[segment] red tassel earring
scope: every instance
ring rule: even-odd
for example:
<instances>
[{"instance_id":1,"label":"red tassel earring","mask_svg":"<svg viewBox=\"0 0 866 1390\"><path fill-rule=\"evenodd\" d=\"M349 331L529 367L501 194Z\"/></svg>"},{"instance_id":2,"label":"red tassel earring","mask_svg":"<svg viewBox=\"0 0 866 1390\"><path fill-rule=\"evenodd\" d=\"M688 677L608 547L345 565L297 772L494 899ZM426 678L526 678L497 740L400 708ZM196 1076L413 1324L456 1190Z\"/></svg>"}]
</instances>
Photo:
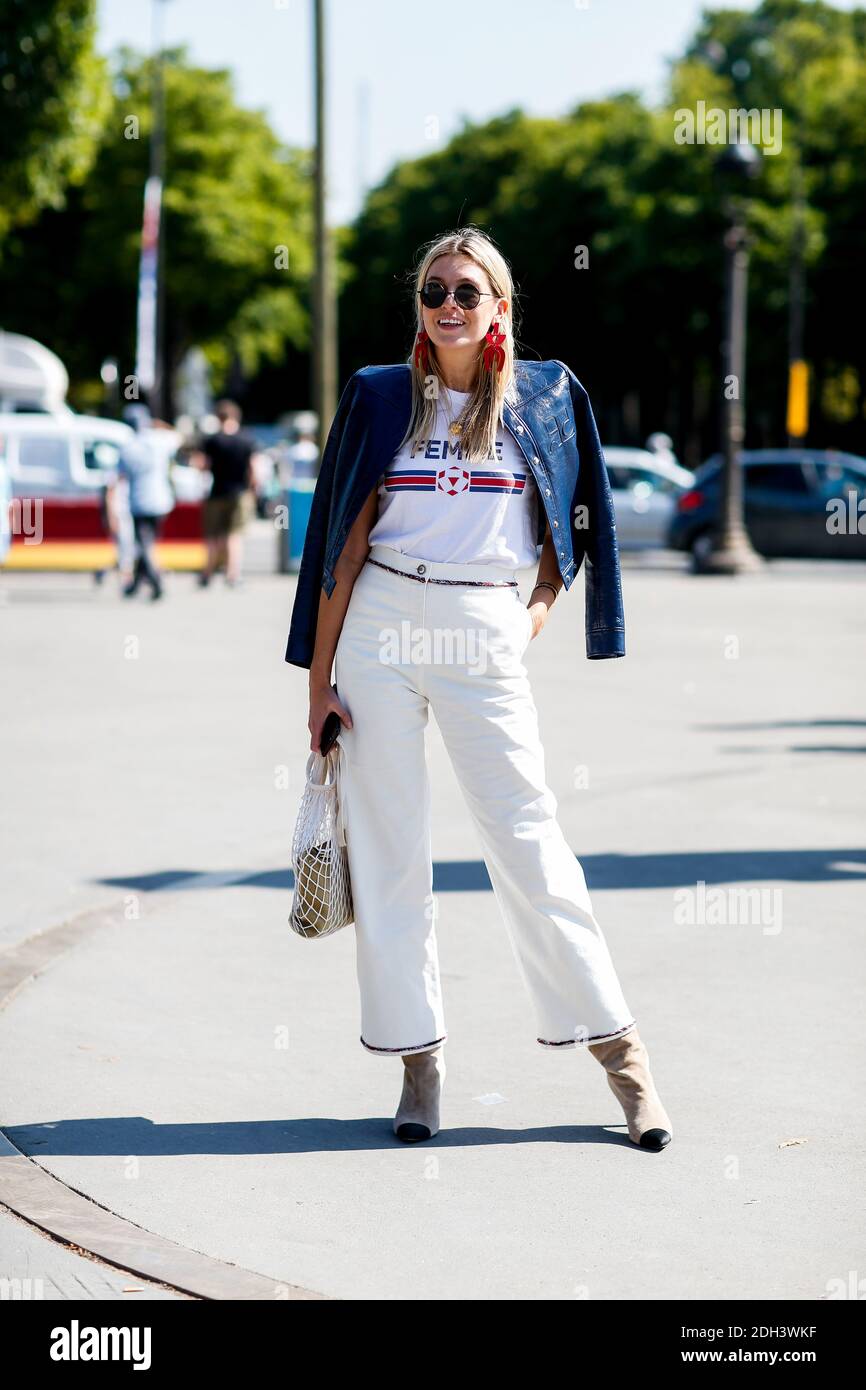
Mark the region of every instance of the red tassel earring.
<instances>
[{"instance_id":1,"label":"red tassel earring","mask_svg":"<svg viewBox=\"0 0 866 1390\"><path fill-rule=\"evenodd\" d=\"M494 320L491 324L485 338L486 344L483 353L483 363L491 372L496 366L501 371L505 364L505 351L502 345L505 341L505 334L500 328L498 321Z\"/></svg>"},{"instance_id":2,"label":"red tassel earring","mask_svg":"<svg viewBox=\"0 0 866 1390\"><path fill-rule=\"evenodd\" d=\"M430 367L429 348L430 338L426 331L422 328L417 334L414 355L415 366L426 374L430 374Z\"/></svg>"}]
</instances>

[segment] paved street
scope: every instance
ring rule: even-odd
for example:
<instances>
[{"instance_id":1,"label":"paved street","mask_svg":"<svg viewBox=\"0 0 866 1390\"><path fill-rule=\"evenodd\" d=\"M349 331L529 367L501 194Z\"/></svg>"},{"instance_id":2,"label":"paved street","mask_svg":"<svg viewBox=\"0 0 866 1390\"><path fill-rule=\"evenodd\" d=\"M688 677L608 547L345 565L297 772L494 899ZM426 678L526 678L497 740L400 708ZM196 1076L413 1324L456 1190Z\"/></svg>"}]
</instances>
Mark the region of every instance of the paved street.
<instances>
[{"instance_id":1,"label":"paved street","mask_svg":"<svg viewBox=\"0 0 866 1390\"><path fill-rule=\"evenodd\" d=\"M295 580L254 572L238 592L170 575L165 603L127 602L85 576L1 575L4 882L0 966L20 982L0 1015L0 1125L11 1145L69 1189L174 1246L328 1298L679 1299L819 1299L862 1264L864 1131L854 1078L864 1039L866 567L784 563L736 581L690 577L676 556L623 564L628 654L624 662L584 660L582 579L560 600L544 633L527 653L560 820L580 861L676 1133L669 1151L653 1156L631 1146L600 1066L586 1053L542 1050L469 819L435 724L430 729L436 901L450 1043L441 1135L410 1149L391 1134L402 1065L360 1047L352 929L324 942L306 943L289 933L289 846L309 748L305 672L282 661ZM0 1278L44 1277L53 1297L76 1297L72 1260L96 1281L99 1267L0 1212ZM114 1270L116 1289L143 1284Z\"/></svg>"}]
</instances>

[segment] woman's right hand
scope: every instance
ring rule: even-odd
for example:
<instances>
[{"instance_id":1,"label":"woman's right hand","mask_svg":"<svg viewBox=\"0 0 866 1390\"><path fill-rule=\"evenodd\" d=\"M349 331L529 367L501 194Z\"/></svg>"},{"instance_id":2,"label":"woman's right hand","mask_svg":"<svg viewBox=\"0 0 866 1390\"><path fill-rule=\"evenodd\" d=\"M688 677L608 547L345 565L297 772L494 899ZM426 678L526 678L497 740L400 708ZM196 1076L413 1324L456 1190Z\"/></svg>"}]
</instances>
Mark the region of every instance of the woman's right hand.
<instances>
[{"instance_id":1,"label":"woman's right hand","mask_svg":"<svg viewBox=\"0 0 866 1390\"><path fill-rule=\"evenodd\" d=\"M334 687L327 682L320 685L310 685L310 706L308 728L311 735L310 751L319 752L323 727L328 714L332 711L336 711L343 725L351 729L353 725L349 711L339 698Z\"/></svg>"}]
</instances>

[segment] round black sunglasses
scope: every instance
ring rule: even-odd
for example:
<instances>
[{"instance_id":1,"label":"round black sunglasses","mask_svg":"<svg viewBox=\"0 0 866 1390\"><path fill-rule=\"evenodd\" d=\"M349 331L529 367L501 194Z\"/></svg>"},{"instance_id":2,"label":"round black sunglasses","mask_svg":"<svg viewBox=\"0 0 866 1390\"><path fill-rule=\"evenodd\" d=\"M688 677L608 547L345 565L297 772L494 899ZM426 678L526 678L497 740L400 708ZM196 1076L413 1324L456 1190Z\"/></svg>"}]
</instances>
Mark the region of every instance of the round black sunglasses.
<instances>
[{"instance_id":1,"label":"round black sunglasses","mask_svg":"<svg viewBox=\"0 0 866 1390\"><path fill-rule=\"evenodd\" d=\"M470 282L464 282L457 285L453 292L455 302L459 307L469 310L476 308L482 298L497 297L493 295L480 292L475 285ZM451 292L443 285L436 281L430 281L419 292L422 303L429 309L436 309L442 306Z\"/></svg>"}]
</instances>

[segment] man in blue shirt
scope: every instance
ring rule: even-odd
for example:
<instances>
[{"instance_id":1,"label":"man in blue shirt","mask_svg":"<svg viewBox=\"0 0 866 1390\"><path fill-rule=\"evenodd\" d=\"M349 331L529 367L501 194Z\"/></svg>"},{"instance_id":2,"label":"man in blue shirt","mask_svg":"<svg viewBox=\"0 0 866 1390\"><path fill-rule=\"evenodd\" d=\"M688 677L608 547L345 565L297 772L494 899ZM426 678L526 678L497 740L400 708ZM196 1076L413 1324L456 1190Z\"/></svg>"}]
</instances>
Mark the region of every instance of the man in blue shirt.
<instances>
[{"instance_id":1,"label":"man in blue shirt","mask_svg":"<svg viewBox=\"0 0 866 1390\"><path fill-rule=\"evenodd\" d=\"M133 522L135 541L135 557L132 581L122 590L125 597L134 596L143 578L149 583L153 601L163 596L163 584L155 559L155 546L164 517L173 510L175 501L168 475L169 460L167 452L155 445L150 421L137 412L128 419L136 433L135 437L122 447L117 468L118 476L127 479L129 494L129 508ZM111 507L113 487L109 491Z\"/></svg>"}]
</instances>

